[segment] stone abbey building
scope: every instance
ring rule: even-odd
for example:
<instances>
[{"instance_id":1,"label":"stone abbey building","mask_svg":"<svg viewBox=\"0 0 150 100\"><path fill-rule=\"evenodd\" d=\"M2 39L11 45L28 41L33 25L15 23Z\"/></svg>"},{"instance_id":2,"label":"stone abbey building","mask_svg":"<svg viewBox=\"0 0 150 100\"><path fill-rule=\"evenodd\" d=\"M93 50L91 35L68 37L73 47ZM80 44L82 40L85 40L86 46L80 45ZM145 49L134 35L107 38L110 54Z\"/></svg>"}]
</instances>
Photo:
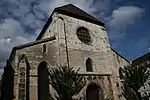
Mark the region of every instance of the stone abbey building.
<instances>
[{"instance_id":1,"label":"stone abbey building","mask_svg":"<svg viewBox=\"0 0 150 100\"><path fill-rule=\"evenodd\" d=\"M79 74L84 75L87 81L87 84L75 98L82 100L125 100L121 93L120 88L119 71L119 67L130 64L130 62L116 52L111 48L109 43L108 36L103 23L80 9L75 6L71 4L69 4L61 7L55 8L36 40L36 41L22 45L14 47L10 56L11 57L7 60L7 64L4 69L2 89L2 100L48 100L49 92L53 97L56 93L52 87L48 83L48 72L49 68L57 67L55 65L68 65L76 69L80 68Z\"/></svg>"}]
</instances>

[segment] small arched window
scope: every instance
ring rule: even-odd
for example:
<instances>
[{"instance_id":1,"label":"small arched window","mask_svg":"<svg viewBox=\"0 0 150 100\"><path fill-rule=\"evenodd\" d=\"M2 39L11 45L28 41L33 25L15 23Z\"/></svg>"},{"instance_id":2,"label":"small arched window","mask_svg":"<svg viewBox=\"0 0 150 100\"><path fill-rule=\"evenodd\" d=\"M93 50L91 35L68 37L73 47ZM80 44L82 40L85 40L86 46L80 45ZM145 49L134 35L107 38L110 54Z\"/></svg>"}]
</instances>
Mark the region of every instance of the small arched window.
<instances>
[{"instance_id":1,"label":"small arched window","mask_svg":"<svg viewBox=\"0 0 150 100\"><path fill-rule=\"evenodd\" d=\"M47 47L45 43L43 46L43 52L45 55L47 51Z\"/></svg>"},{"instance_id":2,"label":"small arched window","mask_svg":"<svg viewBox=\"0 0 150 100\"><path fill-rule=\"evenodd\" d=\"M88 58L86 61L86 68L87 72L93 72L92 59Z\"/></svg>"}]
</instances>

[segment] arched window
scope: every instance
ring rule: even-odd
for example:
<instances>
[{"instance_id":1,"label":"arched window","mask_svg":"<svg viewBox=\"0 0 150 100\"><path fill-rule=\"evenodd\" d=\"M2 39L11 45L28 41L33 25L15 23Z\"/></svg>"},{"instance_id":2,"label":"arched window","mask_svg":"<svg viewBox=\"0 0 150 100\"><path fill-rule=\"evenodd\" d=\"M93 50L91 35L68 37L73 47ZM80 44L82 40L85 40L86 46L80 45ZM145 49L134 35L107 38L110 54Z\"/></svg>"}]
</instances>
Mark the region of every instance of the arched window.
<instances>
[{"instance_id":1,"label":"arched window","mask_svg":"<svg viewBox=\"0 0 150 100\"><path fill-rule=\"evenodd\" d=\"M47 51L47 47L45 43L43 46L43 52L45 55Z\"/></svg>"},{"instance_id":2,"label":"arched window","mask_svg":"<svg viewBox=\"0 0 150 100\"><path fill-rule=\"evenodd\" d=\"M86 70L89 72L93 72L92 59L88 58L86 61Z\"/></svg>"},{"instance_id":3,"label":"arched window","mask_svg":"<svg viewBox=\"0 0 150 100\"><path fill-rule=\"evenodd\" d=\"M38 100L48 100L49 96L49 92L50 94L49 89L49 83L48 72L47 63L43 61L43 62L40 63L38 67Z\"/></svg>"}]
</instances>

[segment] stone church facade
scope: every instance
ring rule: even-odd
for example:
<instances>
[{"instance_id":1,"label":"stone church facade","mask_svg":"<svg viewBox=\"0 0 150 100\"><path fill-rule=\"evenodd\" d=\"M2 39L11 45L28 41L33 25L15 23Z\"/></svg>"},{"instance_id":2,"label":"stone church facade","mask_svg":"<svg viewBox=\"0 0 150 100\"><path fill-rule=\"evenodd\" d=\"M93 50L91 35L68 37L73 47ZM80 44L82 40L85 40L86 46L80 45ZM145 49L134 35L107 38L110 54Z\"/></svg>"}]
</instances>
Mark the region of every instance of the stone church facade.
<instances>
[{"instance_id":1,"label":"stone church facade","mask_svg":"<svg viewBox=\"0 0 150 100\"><path fill-rule=\"evenodd\" d=\"M22 45L14 47L10 56L7 62L7 65L4 70L4 78L5 88L3 92L3 96L4 100L48 100L47 95L48 97L48 91L52 96L56 94L54 90L48 83L48 72L49 68L57 67L55 65L68 65L76 69L80 69L79 74L84 75L87 81L86 85L77 96L73 97L82 100L92 100L92 98L96 100L125 100L122 95L120 89L119 71L119 67L130 64L130 62L116 52L111 48L109 43L108 36L103 23L73 5L69 4L64 6L56 8L54 10L41 32L36 41Z\"/></svg>"}]
</instances>

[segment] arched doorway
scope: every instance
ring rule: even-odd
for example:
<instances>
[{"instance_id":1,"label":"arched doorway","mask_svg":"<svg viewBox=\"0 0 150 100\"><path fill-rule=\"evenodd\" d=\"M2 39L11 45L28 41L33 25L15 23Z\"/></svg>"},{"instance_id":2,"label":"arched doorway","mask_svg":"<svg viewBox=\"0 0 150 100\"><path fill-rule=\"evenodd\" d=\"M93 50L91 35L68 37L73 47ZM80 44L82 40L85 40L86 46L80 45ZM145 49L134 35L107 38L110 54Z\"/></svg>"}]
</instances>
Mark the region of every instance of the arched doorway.
<instances>
[{"instance_id":1,"label":"arched doorway","mask_svg":"<svg viewBox=\"0 0 150 100\"><path fill-rule=\"evenodd\" d=\"M49 89L49 83L48 72L47 63L44 61L40 63L38 67L38 100L48 100L49 96L49 92L50 94Z\"/></svg>"},{"instance_id":2,"label":"arched doorway","mask_svg":"<svg viewBox=\"0 0 150 100\"><path fill-rule=\"evenodd\" d=\"M86 92L86 100L104 100L104 98L101 90L100 87L99 88L96 84L92 84L88 86Z\"/></svg>"}]
</instances>

